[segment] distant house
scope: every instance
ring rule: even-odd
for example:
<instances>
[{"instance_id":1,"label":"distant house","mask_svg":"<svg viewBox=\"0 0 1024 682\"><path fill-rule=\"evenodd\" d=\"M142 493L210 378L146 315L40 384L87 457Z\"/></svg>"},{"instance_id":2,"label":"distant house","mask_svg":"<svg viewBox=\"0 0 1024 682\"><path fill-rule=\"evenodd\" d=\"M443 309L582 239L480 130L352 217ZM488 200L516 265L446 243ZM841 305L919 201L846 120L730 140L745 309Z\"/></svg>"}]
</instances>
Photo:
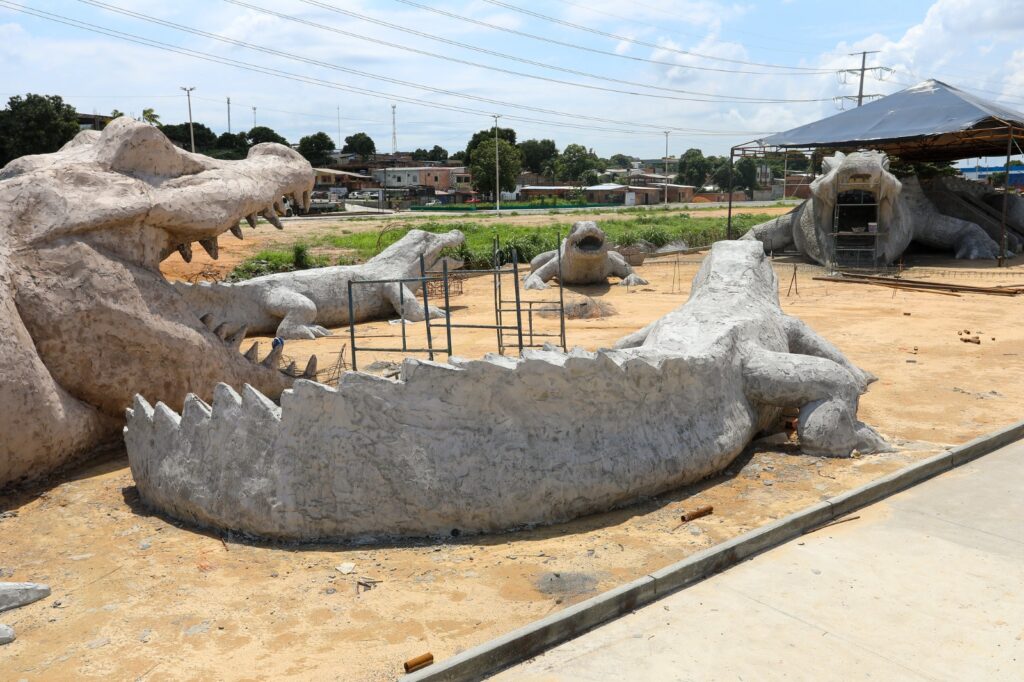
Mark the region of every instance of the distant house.
<instances>
[{"instance_id":1,"label":"distant house","mask_svg":"<svg viewBox=\"0 0 1024 682\"><path fill-rule=\"evenodd\" d=\"M564 198L577 189L577 188L569 186L528 185L521 188L519 192L520 199L526 201L545 198Z\"/></svg>"},{"instance_id":2,"label":"distant house","mask_svg":"<svg viewBox=\"0 0 1024 682\"><path fill-rule=\"evenodd\" d=\"M315 168L315 191L327 191L345 188L345 194L369 188L376 188L378 185L372 177L357 173L332 169Z\"/></svg>"},{"instance_id":3,"label":"distant house","mask_svg":"<svg viewBox=\"0 0 1024 682\"><path fill-rule=\"evenodd\" d=\"M110 116L97 114L96 113L90 114L76 113L78 125L80 130L101 130L114 119Z\"/></svg>"}]
</instances>

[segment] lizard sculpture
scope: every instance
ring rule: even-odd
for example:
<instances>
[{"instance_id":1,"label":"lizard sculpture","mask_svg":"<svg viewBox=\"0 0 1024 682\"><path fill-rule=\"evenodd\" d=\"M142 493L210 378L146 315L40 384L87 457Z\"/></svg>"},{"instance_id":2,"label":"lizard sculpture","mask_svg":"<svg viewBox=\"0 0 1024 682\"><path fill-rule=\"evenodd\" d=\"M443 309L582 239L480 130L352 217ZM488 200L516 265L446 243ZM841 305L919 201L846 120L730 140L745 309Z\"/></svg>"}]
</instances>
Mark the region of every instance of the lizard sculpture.
<instances>
[{"instance_id":1,"label":"lizard sculpture","mask_svg":"<svg viewBox=\"0 0 1024 682\"><path fill-rule=\"evenodd\" d=\"M526 289L546 289L548 280L561 276L561 284L583 285L605 283L609 276L620 277L619 285L630 286L644 285L648 282L635 274L632 268L619 253L609 249L605 233L592 221L581 221L573 224L567 237L563 240L559 250L553 250L539 254L530 263L531 273L523 280ZM561 252L561 265L558 257Z\"/></svg>"},{"instance_id":2,"label":"lizard sculpture","mask_svg":"<svg viewBox=\"0 0 1024 682\"><path fill-rule=\"evenodd\" d=\"M889 161L885 154L875 151L861 151L846 155L841 152L823 159L822 174L810 184L811 197L787 214L753 227L743 238L760 240L769 252L793 245L805 256L820 264L827 264L833 253L833 224L838 185L853 177L879 189L876 196L878 233L874 261L880 264L892 263L901 256L912 240L932 247L952 250L958 259L989 259L998 257L1000 236L997 221L980 224L962 218L977 216L943 202L947 197L951 203L956 199L941 188L941 181L923 187L915 175L898 179L888 171ZM1011 228L1008 234L1007 250L1014 252L1020 251L1022 242Z\"/></svg>"},{"instance_id":3,"label":"lizard sculpture","mask_svg":"<svg viewBox=\"0 0 1024 682\"><path fill-rule=\"evenodd\" d=\"M236 328L245 326L249 333L269 333L287 339L310 339L328 335L327 326L335 327L349 323L348 281L416 278L420 276L420 255L428 270L436 264L443 249L460 245L465 239L457 229L441 235L413 229L364 265L337 266L268 275L237 283L176 283L175 288L198 314L211 314ZM422 321L424 317L423 305L415 299L416 286L404 283L358 285L352 288L354 314L357 322L383 317L395 311L409 321ZM443 317L444 311L431 306L430 317Z\"/></svg>"},{"instance_id":4,"label":"lizard sculpture","mask_svg":"<svg viewBox=\"0 0 1024 682\"><path fill-rule=\"evenodd\" d=\"M142 499L153 508L188 522L281 539L304 540L382 535L432 535L451 531L490 532L535 523L553 523L622 505L723 471L755 435L777 422L783 407L799 407L799 440L805 453L840 456L886 448L883 438L856 418L859 397L874 377L849 363L837 349L779 308L776 277L759 243L734 241L716 243L696 276L689 300L680 308L621 341L617 350L527 351L518 359L492 355L480 360L449 359L449 364L407 359L397 381L349 371L335 388L303 380L281 395L280 407L248 385L239 393L223 383L216 389L212 405L189 395L180 415L160 402L153 407L140 395L129 412L126 439L131 468Z\"/></svg>"},{"instance_id":5,"label":"lizard sculpture","mask_svg":"<svg viewBox=\"0 0 1024 682\"><path fill-rule=\"evenodd\" d=\"M246 332L208 316L201 320L159 272L160 261L177 251L189 260L194 241L216 257L218 235L229 230L240 237L239 220L245 216L255 225L257 213L279 226L274 207L287 194L307 203L314 177L309 163L291 149L277 144L254 145L244 161L223 161L183 151L172 144L157 128L121 117L101 131L83 131L57 153L19 157L0 171L0 328L0 485L46 474L120 436L124 412L139 391L178 406L187 392L210 396L217 381L257 387L265 395L276 396L294 380L277 369L280 349L268 356L264 364L252 362L236 350Z\"/></svg>"}]
</instances>

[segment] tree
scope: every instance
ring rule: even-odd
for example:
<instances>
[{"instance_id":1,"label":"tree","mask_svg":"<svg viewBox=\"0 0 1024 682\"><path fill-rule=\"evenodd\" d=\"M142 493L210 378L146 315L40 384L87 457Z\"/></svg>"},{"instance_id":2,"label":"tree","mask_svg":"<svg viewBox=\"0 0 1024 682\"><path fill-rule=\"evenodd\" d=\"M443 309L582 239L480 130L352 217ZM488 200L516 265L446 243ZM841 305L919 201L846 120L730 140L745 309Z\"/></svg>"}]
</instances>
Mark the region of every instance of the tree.
<instances>
[{"instance_id":1,"label":"tree","mask_svg":"<svg viewBox=\"0 0 1024 682\"><path fill-rule=\"evenodd\" d=\"M187 150L191 150L190 127L188 122L158 126L160 130L173 142ZM192 126L194 132L196 152L205 153L216 148L217 144L217 135L208 127L201 123L194 122Z\"/></svg>"},{"instance_id":2,"label":"tree","mask_svg":"<svg viewBox=\"0 0 1024 682\"><path fill-rule=\"evenodd\" d=\"M736 161L734 168L734 185L751 191L759 188L757 181L757 165L751 157L744 157Z\"/></svg>"},{"instance_id":3,"label":"tree","mask_svg":"<svg viewBox=\"0 0 1024 682\"><path fill-rule=\"evenodd\" d=\"M345 138L345 143L342 149L342 153L351 153L358 154L364 161L376 153L376 149L374 141L364 132L359 132Z\"/></svg>"},{"instance_id":4,"label":"tree","mask_svg":"<svg viewBox=\"0 0 1024 682\"><path fill-rule=\"evenodd\" d=\"M628 155L622 154L613 154L608 161L609 167L629 169L634 159L635 158Z\"/></svg>"},{"instance_id":5,"label":"tree","mask_svg":"<svg viewBox=\"0 0 1024 682\"><path fill-rule=\"evenodd\" d=\"M466 154L464 150L461 150L454 153L449 156L449 160L456 161L465 162Z\"/></svg>"},{"instance_id":6,"label":"tree","mask_svg":"<svg viewBox=\"0 0 1024 682\"><path fill-rule=\"evenodd\" d=\"M120 117L125 116L124 112L121 111L115 108L111 111L110 116L112 119Z\"/></svg>"},{"instance_id":7,"label":"tree","mask_svg":"<svg viewBox=\"0 0 1024 682\"><path fill-rule=\"evenodd\" d=\"M475 148L470 168L473 186L478 192L493 194L495 189L495 140L492 138L481 141ZM521 168L521 153L513 144L504 139L499 139L497 143L498 157L498 165L500 176L500 189L504 191L512 191L515 187Z\"/></svg>"},{"instance_id":8,"label":"tree","mask_svg":"<svg viewBox=\"0 0 1024 682\"><path fill-rule=\"evenodd\" d=\"M54 152L75 136L80 130L75 109L64 103L61 97L28 94L24 97L16 96L10 98L6 108L0 111L0 167L19 156Z\"/></svg>"},{"instance_id":9,"label":"tree","mask_svg":"<svg viewBox=\"0 0 1024 682\"><path fill-rule=\"evenodd\" d=\"M272 129L266 126L255 126L245 134L248 145L252 146L258 144L263 143L272 142L284 145L288 145L288 141L282 136Z\"/></svg>"},{"instance_id":10,"label":"tree","mask_svg":"<svg viewBox=\"0 0 1024 682\"><path fill-rule=\"evenodd\" d=\"M156 126L160 126L160 117L153 108L144 108L142 112L142 121L151 125Z\"/></svg>"},{"instance_id":11,"label":"tree","mask_svg":"<svg viewBox=\"0 0 1024 682\"><path fill-rule=\"evenodd\" d=\"M439 162L447 160L449 156L448 151L438 145L434 145L428 154L428 159L432 161L437 161Z\"/></svg>"},{"instance_id":12,"label":"tree","mask_svg":"<svg viewBox=\"0 0 1024 682\"><path fill-rule=\"evenodd\" d=\"M700 149L690 148L682 156L678 165L678 170L677 181L682 184L691 185L699 188L705 184L707 176L711 169L708 158L707 160Z\"/></svg>"},{"instance_id":13,"label":"tree","mask_svg":"<svg viewBox=\"0 0 1024 682\"><path fill-rule=\"evenodd\" d=\"M569 144L563 151L560 157L563 177L572 181L580 181L588 171L598 169L598 158L592 151L579 144Z\"/></svg>"},{"instance_id":14,"label":"tree","mask_svg":"<svg viewBox=\"0 0 1024 682\"><path fill-rule=\"evenodd\" d=\"M429 156L429 152L425 149L421 148L417 148L412 154L411 156L413 160L428 160Z\"/></svg>"},{"instance_id":15,"label":"tree","mask_svg":"<svg viewBox=\"0 0 1024 682\"><path fill-rule=\"evenodd\" d=\"M208 152L212 157L224 159L242 159L246 157L249 147L246 134L241 132L232 134L225 132L220 135L216 140L215 149Z\"/></svg>"},{"instance_id":16,"label":"tree","mask_svg":"<svg viewBox=\"0 0 1024 682\"><path fill-rule=\"evenodd\" d=\"M484 140L495 138L495 131L493 127L476 132L471 138L467 144L465 151L465 157L464 161L468 165L472 164L472 158L473 150ZM516 134L514 130L510 128L499 128L497 130L497 136L501 139L503 139L512 145L516 145Z\"/></svg>"},{"instance_id":17,"label":"tree","mask_svg":"<svg viewBox=\"0 0 1024 682\"><path fill-rule=\"evenodd\" d=\"M530 139L519 143L518 148L522 154L524 170L539 174L543 172L545 165L549 159L556 157L559 153L556 145L554 141L550 139Z\"/></svg>"},{"instance_id":18,"label":"tree","mask_svg":"<svg viewBox=\"0 0 1024 682\"><path fill-rule=\"evenodd\" d=\"M331 137L324 132L318 132L312 135L301 137L298 146L298 152L302 155L315 167L327 165L331 161L331 157L330 153L335 149L335 145Z\"/></svg>"}]
</instances>

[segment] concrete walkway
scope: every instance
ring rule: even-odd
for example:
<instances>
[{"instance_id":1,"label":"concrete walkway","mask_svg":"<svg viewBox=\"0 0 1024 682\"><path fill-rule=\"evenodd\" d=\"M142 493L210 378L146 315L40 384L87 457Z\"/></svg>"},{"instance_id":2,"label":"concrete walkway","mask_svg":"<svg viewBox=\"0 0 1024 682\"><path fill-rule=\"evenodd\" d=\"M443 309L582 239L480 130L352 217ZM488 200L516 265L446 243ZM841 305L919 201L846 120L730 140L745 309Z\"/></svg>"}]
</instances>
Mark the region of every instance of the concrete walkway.
<instances>
[{"instance_id":1,"label":"concrete walkway","mask_svg":"<svg viewBox=\"0 0 1024 682\"><path fill-rule=\"evenodd\" d=\"M813 532L568 642L491 679L524 681L671 680L1024 680L1024 440L857 512L860 518Z\"/></svg>"}]
</instances>

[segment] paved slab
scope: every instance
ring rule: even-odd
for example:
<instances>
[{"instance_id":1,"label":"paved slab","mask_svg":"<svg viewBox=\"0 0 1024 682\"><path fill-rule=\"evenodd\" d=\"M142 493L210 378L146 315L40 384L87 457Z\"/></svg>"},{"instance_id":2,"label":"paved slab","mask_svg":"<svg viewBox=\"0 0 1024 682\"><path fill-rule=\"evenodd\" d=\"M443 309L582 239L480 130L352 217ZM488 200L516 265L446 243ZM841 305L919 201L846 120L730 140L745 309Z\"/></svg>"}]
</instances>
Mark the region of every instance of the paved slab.
<instances>
[{"instance_id":1,"label":"paved slab","mask_svg":"<svg viewBox=\"0 0 1024 682\"><path fill-rule=\"evenodd\" d=\"M491 679L552 682L606 680L750 680L754 679L1021 680L1024 673L1024 442L1019 442L855 513L860 518L808 534L562 645Z\"/></svg>"}]
</instances>

